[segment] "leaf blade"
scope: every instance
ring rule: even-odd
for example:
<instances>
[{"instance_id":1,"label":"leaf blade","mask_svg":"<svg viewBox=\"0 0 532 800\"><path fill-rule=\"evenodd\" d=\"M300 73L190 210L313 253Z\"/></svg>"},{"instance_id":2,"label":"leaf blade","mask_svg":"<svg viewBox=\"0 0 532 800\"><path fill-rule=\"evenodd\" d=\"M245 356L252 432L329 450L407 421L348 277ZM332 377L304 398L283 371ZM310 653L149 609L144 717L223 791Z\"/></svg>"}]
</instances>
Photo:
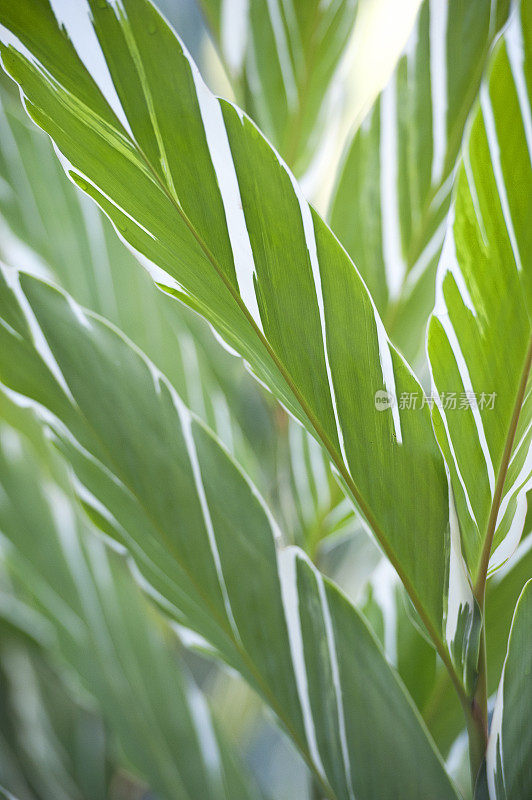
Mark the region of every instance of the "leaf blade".
<instances>
[{"instance_id":1,"label":"leaf blade","mask_svg":"<svg viewBox=\"0 0 532 800\"><path fill-rule=\"evenodd\" d=\"M358 614L332 585L323 589L322 578L298 550L281 548L275 526L260 498L213 436L186 410L168 383L137 350L101 319L80 309L59 291L27 275L22 279L23 291L72 397L70 417L55 403L60 419L44 412L47 423L74 470L79 498L93 510L103 529L130 550L149 590L168 614L206 639L230 665L236 668L274 709L331 797L366 796L375 780L386 798L401 796L396 769L404 769L404 798L418 795L451 798L456 796L415 709ZM41 406L47 399L40 389L39 371L31 368L42 358L19 322L19 332L0 326L3 343L0 358L1 379L15 392L20 391L19 364L34 375L34 386L25 393ZM375 728L355 722L364 720L364 686L373 679L377 668L393 697L397 712L396 725L404 730L404 753L392 772L382 772L396 743L397 728L382 733L382 702ZM316 734L327 715L343 745L335 751ZM351 636L360 639L358 646L368 657L357 665L351 657ZM378 775L362 755L368 747L380 754ZM324 660L322 639L314 637L309 621L325 630L328 649ZM341 730L348 725L357 726L356 746ZM416 777L414 764L421 757L428 768ZM339 700L343 696L352 698L349 707ZM413 760L407 769L405 760L409 750ZM348 625L349 647L342 631ZM64 391L56 380L56 394ZM321 620L312 612L320 608Z\"/></svg>"},{"instance_id":2,"label":"leaf blade","mask_svg":"<svg viewBox=\"0 0 532 800\"><path fill-rule=\"evenodd\" d=\"M122 81L117 74L124 62L110 62L118 92L136 92L134 80L127 89L125 77L133 68L141 72L142 102L148 107L154 138L143 143L155 158L154 139L159 147L157 164L145 156L119 126L111 130L92 108L83 107L61 86L47 84L21 56L3 48L4 63L25 87L28 109L36 121L49 132L68 159L92 182L77 176L78 183L97 200L127 240L173 277L166 284L211 321L223 337L245 357L256 374L324 445L358 505L363 509L384 549L407 584L413 600L438 639L442 626L448 541L447 488L440 455L433 437L428 407L409 415L393 405L376 414L375 392L422 391L401 357L391 347L365 286L337 241L304 199L291 174L251 122L229 103L215 99L206 89L192 63L150 5L129 0L120 21L130 48ZM92 5L99 26L115 16L110 6ZM423 529L422 548L413 552L409 539L412 529ZM190 124L176 128L169 112L169 101ZM165 74L173 77L158 86L163 52ZM374 464L391 461L391 468L384 476ZM363 428L371 431L373 450L369 452ZM200 174L189 179L189 161ZM294 266L287 270L287 252ZM53 57L46 62L53 74ZM344 331L353 328L350 341ZM254 172L245 165L258 165ZM112 163L112 171L101 166Z\"/></svg>"},{"instance_id":3,"label":"leaf blade","mask_svg":"<svg viewBox=\"0 0 532 800\"><path fill-rule=\"evenodd\" d=\"M509 3L492 4L483 0L470 5L424 1L420 8L413 31L390 81L348 144L331 202L329 216L331 226L354 260L371 290L393 341L412 360L420 357L425 326L434 300L434 278L446 228L446 220L450 205L453 175L468 117L474 104L491 45L508 16Z\"/></svg>"},{"instance_id":4,"label":"leaf blade","mask_svg":"<svg viewBox=\"0 0 532 800\"><path fill-rule=\"evenodd\" d=\"M496 800L514 797L519 800L528 796L532 787L532 772L528 755L530 748L530 727L526 722L527 710L530 706L531 684L531 659L530 632L532 624L532 581L529 580L522 591L515 610L509 637L507 655L504 665L492 721L486 759L488 787L490 800Z\"/></svg>"},{"instance_id":5,"label":"leaf blade","mask_svg":"<svg viewBox=\"0 0 532 800\"><path fill-rule=\"evenodd\" d=\"M529 380L531 351L530 294L526 254L530 245L526 216L532 177L532 165L526 139L527 133L526 108L530 114L530 74L522 73L523 86L528 93L527 106L521 107L510 54L523 30L530 5L525 1L514 16L503 41L494 57L490 75L481 88L480 103L464 153L464 164L458 179L455 215L444 246L438 280L438 297L428 334L428 350L437 394L434 410L435 429L450 470L462 534L462 548L480 598L487 573L493 572L509 557L519 542L526 514L526 493L530 475L529 450L530 436ZM456 407L442 403L441 392L454 392ZM503 341L499 334L502 325L506 333ZM521 58L529 59L528 51L521 51ZM502 293L512 301L501 302Z\"/></svg>"}]
</instances>

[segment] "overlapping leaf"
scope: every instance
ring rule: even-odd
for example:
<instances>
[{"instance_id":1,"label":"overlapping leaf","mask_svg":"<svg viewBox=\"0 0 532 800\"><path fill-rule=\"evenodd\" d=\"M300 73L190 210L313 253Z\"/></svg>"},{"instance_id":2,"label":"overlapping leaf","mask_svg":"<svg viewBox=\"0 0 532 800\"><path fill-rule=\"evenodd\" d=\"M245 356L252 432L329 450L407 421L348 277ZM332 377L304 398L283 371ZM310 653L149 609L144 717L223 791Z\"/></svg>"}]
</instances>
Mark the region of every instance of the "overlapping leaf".
<instances>
[{"instance_id":1,"label":"overlapping leaf","mask_svg":"<svg viewBox=\"0 0 532 800\"><path fill-rule=\"evenodd\" d=\"M331 204L330 219L332 227L352 257L370 289L392 339L411 359L420 354L426 322L433 304L435 272L444 236L454 169L467 119L475 100L491 43L506 19L510 3L506 0L495 3L485 0L464 3L458 0L424 0L405 51L389 83L348 145Z\"/></svg>"},{"instance_id":2,"label":"overlapping leaf","mask_svg":"<svg viewBox=\"0 0 532 800\"><path fill-rule=\"evenodd\" d=\"M427 643L423 640L406 611L404 599L394 576L382 564L372 576L359 606L383 644L388 658L396 666L413 697L442 755L447 758L453 744L464 731L465 724L463 711L448 673L441 663L434 664ZM486 587L485 616L487 655L488 696L492 696L497 689L506 652L513 611L523 587L532 574L532 539L529 526L526 536L510 561L494 575Z\"/></svg>"},{"instance_id":3,"label":"overlapping leaf","mask_svg":"<svg viewBox=\"0 0 532 800\"><path fill-rule=\"evenodd\" d=\"M0 6L2 21L18 40L1 50L4 65L22 86L30 115L49 132L73 168L74 179L105 208L122 236L164 271L155 278L211 320L222 336L247 359L255 373L320 440L408 588L413 601L436 640L443 624L447 553L448 508L446 480L426 408L406 412L384 398L383 411L376 411L375 393L400 394L420 391L418 382L388 340L367 290L351 261L320 218L308 206L287 169L254 126L236 107L212 97L174 35L146 0L130 0L118 6L92 2L96 30L127 120L124 128L82 64L47 3L25 0L15 6L3 0Z\"/></svg>"},{"instance_id":4,"label":"overlapping leaf","mask_svg":"<svg viewBox=\"0 0 532 800\"><path fill-rule=\"evenodd\" d=\"M428 347L435 390L434 420L436 432L450 469L462 539L463 553L481 599L487 570L491 573L510 556L520 540L526 513L526 494L532 469L530 423L531 299L532 129L530 100L532 96L531 28L532 2L524 0L496 53L490 74L480 91L480 103L464 153L464 164L459 173L453 223L447 234L439 269L436 307L429 326Z\"/></svg>"},{"instance_id":5,"label":"overlapping leaf","mask_svg":"<svg viewBox=\"0 0 532 800\"><path fill-rule=\"evenodd\" d=\"M218 741L207 705L172 646L172 638L133 581L123 557L109 550L79 517L67 495L54 484L44 482L31 449L12 428L1 427L0 482L0 532L9 543L8 561L28 599L50 624L56 640L49 649L58 651L74 670L77 677L98 702L129 764L164 798L233 798L235 789L228 784L225 759L233 772L229 745ZM250 798L254 796L241 778L240 796Z\"/></svg>"},{"instance_id":6,"label":"overlapping leaf","mask_svg":"<svg viewBox=\"0 0 532 800\"><path fill-rule=\"evenodd\" d=\"M275 431L259 389L234 358L220 349L207 328L195 315L158 290L144 270L139 270L137 261L118 240L107 219L79 189L67 180L47 137L27 119L16 100L3 91L0 97L0 178L4 180L4 191L0 193L0 213L13 233L36 257L39 267L46 270L79 302L113 322L137 344L171 380L188 404L217 434L250 474L268 486L275 483L275 471L269 451ZM0 244L0 253L7 262L13 250L8 235Z\"/></svg>"},{"instance_id":7,"label":"overlapping leaf","mask_svg":"<svg viewBox=\"0 0 532 800\"><path fill-rule=\"evenodd\" d=\"M108 739L101 717L88 704L73 700L71 686L67 687L46 661L41 651L24 643L14 626L8 637L3 635L0 656L0 743L0 781L22 800L107 800L112 779L112 770ZM18 601L23 614L22 619L36 613L32 607ZM3 621L5 608L3 603L0 609L0 625ZM48 625L47 620L41 617L42 625Z\"/></svg>"},{"instance_id":8,"label":"overlapping leaf","mask_svg":"<svg viewBox=\"0 0 532 800\"><path fill-rule=\"evenodd\" d=\"M190 409L199 415L213 430L280 511L287 530L294 531L293 540L312 553L323 538L333 535L349 536L358 526L352 507L330 471L329 462L317 443L277 407L272 414L261 396L261 389L242 367L242 363L220 349L205 326L193 313L158 290L145 272L138 269L134 257L118 241L107 219L79 189L68 181L45 134L32 124L7 91L0 94L0 179L5 180L4 192L0 192L0 214L20 241L30 248L55 278L77 301L113 322L149 356L176 387ZM9 264L13 252L8 237L0 245L0 253Z\"/></svg>"},{"instance_id":9,"label":"overlapping leaf","mask_svg":"<svg viewBox=\"0 0 532 800\"><path fill-rule=\"evenodd\" d=\"M317 442L293 419L287 418L287 437L279 438L279 483L280 505L284 512L285 524L294 530L294 541L302 546L314 561L320 547L326 539L331 547L335 539L350 539L364 526L331 470L329 460ZM375 552L378 558L378 551L375 547Z\"/></svg>"},{"instance_id":10,"label":"overlapping leaf","mask_svg":"<svg viewBox=\"0 0 532 800\"><path fill-rule=\"evenodd\" d=\"M258 495L213 436L186 409L164 377L143 356L100 319L81 310L71 299L33 277L20 275L20 285L12 278L13 291L4 282L0 294L0 381L46 409L41 412L75 472L77 490L88 511L106 532L128 547L152 593L179 622L195 630L250 682L277 714L319 778L327 797L342 798L455 797L453 790L414 709L362 619L344 597L317 572L296 548L282 549L276 538L274 525ZM394 729L385 723L393 713Z\"/></svg>"},{"instance_id":11,"label":"overlapping leaf","mask_svg":"<svg viewBox=\"0 0 532 800\"><path fill-rule=\"evenodd\" d=\"M530 725L530 710L532 704L532 582L530 579L522 591L516 607L508 643L508 648L492 720L486 760L488 789L490 800L526 800L532 792L532 764L530 757L532 746L532 729Z\"/></svg>"},{"instance_id":12,"label":"overlapping leaf","mask_svg":"<svg viewBox=\"0 0 532 800\"><path fill-rule=\"evenodd\" d=\"M338 103L341 97L341 65L352 37L359 0L325 3L320 0L257 0L237 5L226 0L202 0L218 42L238 99L298 175L305 168L327 131L333 126L331 115L338 116Z\"/></svg>"}]
</instances>

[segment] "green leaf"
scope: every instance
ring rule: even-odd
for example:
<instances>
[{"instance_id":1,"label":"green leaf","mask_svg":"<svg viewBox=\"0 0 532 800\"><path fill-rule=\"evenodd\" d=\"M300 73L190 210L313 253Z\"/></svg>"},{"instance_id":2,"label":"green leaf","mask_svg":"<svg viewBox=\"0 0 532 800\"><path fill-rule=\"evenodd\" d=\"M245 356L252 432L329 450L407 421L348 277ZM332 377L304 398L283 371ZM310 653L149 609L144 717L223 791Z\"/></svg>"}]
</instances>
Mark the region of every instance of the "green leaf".
<instances>
[{"instance_id":1,"label":"green leaf","mask_svg":"<svg viewBox=\"0 0 532 800\"><path fill-rule=\"evenodd\" d=\"M0 796L1 800L18 800L12 794L5 789L0 786Z\"/></svg>"},{"instance_id":2,"label":"green leaf","mask_svg":"<svg viewBox=\"0 0 532 800\"><path fill-rule=\"evenodd\" d=\"M34 277L10 275L14 291L2 282L0 308L10 311L0 326L0 380L38 405L51 433L75 472L77 493L98 524L129 549L149 590L172 617L199 634L256 689L276 713L322 784L324 794L331 798L448 798L456 796L414 707L360 616L338 590L326 581L297 548L283 549L273 521L260 497L211 433L191 414L156 367L103 320L77 306L72 299Z\"/></svg>"},{"instance_id":3,"label":"green leaf","mask_svg":"<svg viewBox=\"0 0 532 800\"><path fill-rule=\"evenodd\" d=\"M486 629L488 664L488 690L490 695L496 691L504 660L513 612L520 594L526 582L532 575L532 538L529 528L528 535L523 540L510 561L495 574L486 587Z\"/></svg>"},{"instance_id":4,"label":"green leaf","mask_svg":"<svg viewBox=\"0 0 532 800\"><path fill-rule=\"evenodd\" d=\"M532 702L532 580L529 580L522 591L515 610L508 642L508 648L493 714L486 758L487 779L490 800L526 800L532 794L532 763L530 757L532 746L532 730L530 724L530 709Z\"/></svg>"},{"instance_id":5,"label":"green leaf","mask_svg":"<svg viewBox=\"0 0 532 800\"><path fill-rule=\"evenodd\" d=\"M210 426L272 502L279 495L278 506L287 530L294 530L294 541L312 553L327 536L350 537L360 524L342 490L330 471L329 461L316 442L277 406L274 415L261 396L262 388L244 371L241 361L222 351L198 316L156 288L146 271L138 269L136 258L118 241L110 224L94 203L66 178L48 137L28 120L17 99L0 92L0 179L4 179L6 192L0 192L0 213L18 239L29 247L65 290L83 305L101 314L127 334L172 382L188 406ZM0 253L7 264L16 258L8 237L0 243Z\"/></svg>"},{"instance_id":6,"label":"green leaf","mask_svg":"<svg viewBox=\"0 0 532 800\"><path fill-rule=\"evenodd\" d=\"M0 179L4 179L6 192L0 192L0 213L16 236L77 301L115 323L156 364L178 390L187 405L213 429L250 476L271 496L279 494L279 507L287 530L294 530L294 541L312 553L327 536L349 537L360 523L330 470L329 461L317 443L277 407L274 415L261 396L262 389L244 369L241 362L222 350L199 317L156 288L146 271L138 269L136 258L119 242L108 220L82 192L66 178L48 137L28 120L17 99L0 92ZM0 242L0 253L7 264L19 254L8 238Z\"/></svg>"},{"instance_id":7,"label":"green leaf","mask_svg":"<svg viewBox=\"0 0 532 800\"><path fill-rule=\"evenodd\" d=\"M369 619L382 644L389 662L394 665L421 713L429 699L434 684L436 663L436 653L418 629L412 618L412 612L408 605L409 601L396 575L387 562L383 559L374 571L366 587L360 607L367 619Z\"/></svg>"},{"instance_id":8,"label":"green leaf","mask_svg":"<svg viewBox=\"0 0 532 800\"><path fill-rule=\"evenodd\" d=\"M85 695L79 700L73 700L73 687L62 682L57 673L47 662L43 653L35 648L27 648L13 638L9 642L3 641L0 656L1 707L0 738L2 745L0 757L0 780L17 796L25 800L108 800L113 766L109 750L110 743L102 721ZM31 606L26 606L26 611L32 612Z\"/></svg>"},{"instance_id":9,"label":"green leaf","mask_svg":"<svg viewBox=\"0 0 532 800\"><path fill-rule=\"evenodd\" d=\"M434 427L450 470L461 533L463 554L474 583L476 596L482 598L485 579L510 557L520 540L526 513L526 492L531 484L531 420L530 365L532 353L531 327L532 249L530 218L532 211L532 132L531 113L532 79L531 40L532 2L524 0L496 51L488 77L480 89L480 102L463 155L464 164L458 174L453 218L445 241L438 273L437 300L428 333L428 348L435 390Z\"/></svg>"},{"instance_id":10,"label":"green leaf","mask_svg":"<svg viewBox=\"0 0 532 800\"><path fill-rule=\"evenodd\" d=\"M485 617L487 654L488 697L496 692L505 656L513 612L523 587L532 574L532 538L528 527L528 534L510 561L495 574L486 586ZM464 729L464 720L463 711L455 692L453 685L445 668L440 664L437 670L431 692L421 710L422 715L442 755L446 758L453 743Z\"/></svg>"},{"instance_id":11,"label":"green leaf","mask_svg":"<svg viewBox=\"0 0 532 800\"><path fill-rule=\"evenodd\" d=\"M332 119L338 120L342 97L340 74L342 62L352 38L359 0L345 0L339 3L324 3L319 0L291 0L290 4L277 0L259 0L236 7L220 0L202 0L238 99L249 114L255 120L297 175L301 173L333 127Z\"/></svg>"},{"instance_id":12,"label":"green leaf","mask_svg":"<svg viewBox=\"0 0 532 800\"><path fill-rule=\"evenodd\" d=\"M118 240L109 222L89 198L67 179L47 136L32 124L6 91L0 97L0 178L4 178L6 191L0 194L0 212L17 238L35 254L40 266L49 272L77 301L113 322L137 344L171 380L190 407L210 425L251 475L266 485L275 481L275 466L268 457L274 432L260 389L235 358L221 350L204 323L194 314L157 289L147 272L138 269L138 261ZM0 244L2 258L9 264L12 249L7 235Z\"/></svg>"},{"instance_id":13,"label":"green leaf","mask_svg":"<svg viewBox=\"0 0 532 800\"><path fill-rule=\"evenodd\" d=\"M85 68L54 21L49 4L28 0L14 6L4 0L0 4L3 22L35 55L29 59L14 46L2 47L2 58L10 74L22 85L30 115L48 132L74 168L71 175L107 211L123 238L166 272L156 279L209 319L223 338L247 360L254 372L321 442L408 589L416 607L438 643L444 614L448 550L448 497L442 459L434 439L428 408L400 411L395 403L376 412L376 397L422 391L405 362L390 344L364 284L349 258L321 219L309 208L289 171L249 119L231 104L212 97L175 36L146 0L128 0L118 17L109 3L92 3L96 30L133 136L122 126L108 105L102 112L103 97L86 75L75 81Z\"/></svg>"},{"instance_id":14,"label":"green leaf","mask_svg":"<svg viewBox=\"0 0 532 800\"><path fill-rule=\"evenodd\" d=\"M166 798L230 798L234 796L226 780L222 753L231 749L225 743L223 752L206 703L176 651L174 635L151 608L127 568L124 557L109 550L80 517L67 494L56 485L46 481L32 450L13 429L1 426L2 454L0 458L0 530L9 542L7 560L34 608L49 621L56 639L48 649L61 655L74 671L74 676L97 700L109 726L117 738L128 763L149 782L152 789ZM251 798L251 793L239 796Z\"/></svg>"},{"instance_id":15,"label":"green leaf","mask_svg":"<svg viewBox=\"0 0 532 800\"><path fill-rule=\"evenodd\" d=\"M468 116L475 101L491 44L506 19L510 3L475 0L465 3L460 0L424 0L405 50L389 82L348 144L331 203L330 224L365 279L393 342L410 358L420 357L426 322L434 302L434 278L445 230L454 170Z\"/></svg>"}]
</instances>

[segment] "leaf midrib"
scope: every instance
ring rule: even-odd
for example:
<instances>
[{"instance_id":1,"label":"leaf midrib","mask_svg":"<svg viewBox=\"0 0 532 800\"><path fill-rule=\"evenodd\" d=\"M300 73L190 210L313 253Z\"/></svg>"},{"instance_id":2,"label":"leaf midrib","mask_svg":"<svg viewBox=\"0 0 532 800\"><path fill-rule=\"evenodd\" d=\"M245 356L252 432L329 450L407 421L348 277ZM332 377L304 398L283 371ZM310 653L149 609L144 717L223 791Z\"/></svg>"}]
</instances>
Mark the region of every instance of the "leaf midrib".
<instances>
[{"instance_id":1,"label":"leaf midrib","mask_svg":"<svg viewBox=\"0 0 532 800\"><path fill-rule=\"evenodd\" d=\"M532 333L529 337L528 346L524 361L512 414L509 425L493 498L488 521L474 590L474 594L482 611L484 606L486 582L494 536L496 531L498 515L509 465L518 424L532 364Z\"/></svg>"},{"instance_id":2,"label":"leaf midrib","mask_svg":"<svg viewBox=\"0 0 532 800\"><path fill-rule=\"evenodd\" d=\"M338 452L323 429L319 421L295 383L287 369L257 325L242 299L219 264L208 246L184 210L165 184L145 153L135 139L131 137L119 123L123 135L137 152L157 184L175 209L194 237L206 257L231 294L233 299L244 315L255 334L263 346L306 416L320 441L325 448L367 520L388 559L392 564L404 585L438 652L448 671L461 700L467 701L462 684L454 669L452 662L441 637L427 613L417 593L398 562L372 512L363 498Z\"/></svg>"},{"instance_id":3,"label":"leaf midrib","mask_svg":"<svg viewBox=\"0 0 532 800\"><path fill-rule=\"evenodd\" d=\"M426 628L438 652L448 671L461 700L467 700L463 687L457 675L442 639L428 616L422 603L408 578L400 566L372 512L363 498L339 454L335 448L306 400L294 382L289 372L256 323L239 294L230 281L205 242L185 212L172 195L145 154L135 141L131 140L161 189L177 211L191 232L209 261L230 292L233 298L245 316L259 340L265 348L314 429L318 437L356 500L386 555L399 576Z\"/></svg>"},{"instance_id":4,"label":"leaf midrib","mask_svg":"<svg viewBox=\"0 0 532 800\"><path fill-rule=\"evenodd\" d=\"M144 511L154 528L170 548L170 552L174 551L174 556L181 569L185 572L214 619L240 655L263 692L269 704L283 723L307 763L330 800L336 800L336 796L331 793L332 789L326 784L312 761L308 749L285 716L275 697L243 645L236 639L226 621L219 616L218 610L204 593L202 586L197 581L172 546L172 540L152 515L150 510L127 479L121 473L112 453L107 447L106 443L78 405L79 413L114 466L113 471L130 494ZM194 421L207 431L211 435L200 419L193 415ZM90 314L98 319L100 315Z\"/></svg>"}]
</instances>

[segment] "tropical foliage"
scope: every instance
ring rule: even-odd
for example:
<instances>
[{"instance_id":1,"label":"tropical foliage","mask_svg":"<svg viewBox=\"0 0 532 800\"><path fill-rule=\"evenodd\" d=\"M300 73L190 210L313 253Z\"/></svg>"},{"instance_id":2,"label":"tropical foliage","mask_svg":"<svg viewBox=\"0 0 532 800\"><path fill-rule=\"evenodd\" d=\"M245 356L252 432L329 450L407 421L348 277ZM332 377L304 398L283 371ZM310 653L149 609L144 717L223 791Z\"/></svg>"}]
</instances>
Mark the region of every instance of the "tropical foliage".
<instances>
[{"instance_id":1,"label":"tropical foliage","mask_svg":"<svg viewBox=\"0 0 532 800\"><path fill-rule=\"evenodd\" d=\"M0 784L17 799L134 797L240 799L311 797L332 800L456 798L527 800L532 794L531 688L532 540L526 493L532 488L531 387L532 231L532 2L423 0L404 51L369 111L348 137L325 215L319 215L302 188L342 118L357 119L357 109L344 109L362 0L252 0L248 3L203 0L203 13L224 70L229 100L212 93L179 35L151 0L0 0L0 55L5 72L0 95L0 655ZM186 3L167 10L179 31Z\"/></svg>"}]
</instances>

